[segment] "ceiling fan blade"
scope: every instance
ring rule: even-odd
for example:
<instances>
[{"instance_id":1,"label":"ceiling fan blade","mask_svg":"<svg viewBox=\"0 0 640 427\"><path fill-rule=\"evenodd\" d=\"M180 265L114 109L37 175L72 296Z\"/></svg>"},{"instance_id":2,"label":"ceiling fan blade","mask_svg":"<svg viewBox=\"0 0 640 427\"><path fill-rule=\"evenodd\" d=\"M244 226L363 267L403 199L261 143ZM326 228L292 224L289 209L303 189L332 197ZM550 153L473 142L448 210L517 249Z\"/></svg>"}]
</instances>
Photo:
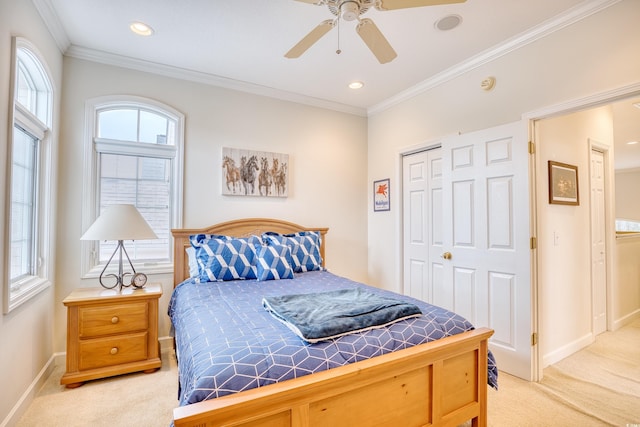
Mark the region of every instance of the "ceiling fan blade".
<instances>
[{"instance_id":1,"label":"ceiling fan blade","mask_svg":"<svg viewBox=\"0 0 640 427\"><path fill-rule=\"evenodd\" d=\"M360 21L356 28L357 32L381 64L384 64L389 62L396 58L397 54L382 33L371 19L366 18L360 20Z\"/></svg>"},{"instance_id":2,"label":"ceiling fan blade","mask_svg":"<svg viewBox=\"0 0 640 427\"><path fill-rule=\"evenodd\" d=\"M316 27L293 47L287 52L284 56L288 58L298 58L308 49L335 26L335 20L325 20Z\"/></svg>"},{"instance_id":3,"label":"ceiling fan blade","mask_svg":"<svg viewBox=\"0 0 640 427\"><path fill-rule=\"evenodd\" d=\"M410 8L416 7L433 6L438 5L449 4L462 3L467 0L376 0L375 7L376 9L384 11L385 10L392 10ZM304 0L297 0L302 1Z\"/></svg>"}]
</instances>

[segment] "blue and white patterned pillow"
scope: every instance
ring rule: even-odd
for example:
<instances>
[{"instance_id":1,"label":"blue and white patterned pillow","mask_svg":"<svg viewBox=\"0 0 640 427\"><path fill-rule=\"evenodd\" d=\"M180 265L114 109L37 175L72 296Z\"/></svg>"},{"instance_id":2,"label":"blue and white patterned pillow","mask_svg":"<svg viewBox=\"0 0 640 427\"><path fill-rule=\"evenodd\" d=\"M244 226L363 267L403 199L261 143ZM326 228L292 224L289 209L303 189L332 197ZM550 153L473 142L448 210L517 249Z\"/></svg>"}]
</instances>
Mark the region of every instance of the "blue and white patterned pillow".
<instances>
[{"instance_id":1,"label":"blue and white patterned pillow","mask_svg":"<svg viewBox=\"0 0 640 427\"><path fill-rule=\"evenodd\" d=\"M303 231L292 234L280 234L272 232L267 232L262 235L263 239L268 245L273 244L288 245L291 250L291 256L293 264L293 268L296 273L309 271L322 270L322 259L320 252L321 236L319 232L313 231Z\"/></svg>"},{"instance_id":2,"label":"blue and white patterned pillow","mask_svg":"<svg viewBox=\"0 0 640 427\"><path fill-rule=\"evenodd\" d=\"M190 239L192 244L195 248L199 269L199 275L197 281L202 282L236 280L241 279L256 279L256 266L254 261L257 249L263 244L258 236L250 236L246 238L233 238L226 236L217 236L213 238Z\"/></svg>"},{"instance_id":3,"label":"blue and white patterned pillow","mask_svg":"<svg viewBox=\"0 0 640 427\"><path fill-rule=\"evenodd\" d=\"M267 246L263 246L258 249L256 257L257 279L259 281L287 279L294 279L294 273L291 264L291 251L289 247L285 245L272 244Z\"/></svg>"},{"instance_id":4,"label":"blue and white patterned pillow","mask_svg":"<svg viewBox=\"0 0 640 427\"><path fill-rule=\"evenodd\" d=\"M229 240L235 239L234 237L225 235L211 234L197 234L189 236L189 240L192 246L196 248L201 246L202 242L206 240L216 239Z\"/></svg>"}]
</instances>

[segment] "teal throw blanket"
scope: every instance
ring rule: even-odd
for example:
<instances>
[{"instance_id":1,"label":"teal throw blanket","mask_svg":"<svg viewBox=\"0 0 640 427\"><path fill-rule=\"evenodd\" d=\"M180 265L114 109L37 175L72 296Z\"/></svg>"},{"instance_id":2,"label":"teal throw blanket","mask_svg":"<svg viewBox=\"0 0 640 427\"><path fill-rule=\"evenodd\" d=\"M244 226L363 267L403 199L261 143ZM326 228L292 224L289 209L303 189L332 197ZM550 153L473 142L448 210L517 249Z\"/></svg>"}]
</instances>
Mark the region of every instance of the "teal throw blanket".
<instances>
[{"instance_id":1,"label":"teal throw blanket","mask_svg":"<svg viewBox=\"0 0 640 427\"><path fill-rule=\"evenodd\" d=\"M422 312L416 305L397 299L382 296L357 288L318 293L290 295L263 298L262 303L265 309L291 329L294 333L307 342L313 343L334 338L351 333L385 326L404 319L421 316Z\"/></svg>"}]
</instances>

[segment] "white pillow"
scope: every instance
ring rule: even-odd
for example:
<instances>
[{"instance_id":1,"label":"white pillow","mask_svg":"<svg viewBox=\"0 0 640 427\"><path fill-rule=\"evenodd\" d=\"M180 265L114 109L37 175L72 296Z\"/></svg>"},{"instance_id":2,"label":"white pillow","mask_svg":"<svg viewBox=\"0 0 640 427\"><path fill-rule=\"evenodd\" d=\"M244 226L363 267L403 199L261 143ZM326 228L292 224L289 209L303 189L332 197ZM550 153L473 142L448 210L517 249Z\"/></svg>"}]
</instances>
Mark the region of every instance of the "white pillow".
<instances>
[{"instance_id":1,"label":"white pillow","mask_svg":"<svg viewBox=\"0 0 640 427\"><path fill-rule=\"evenodd\" d=\"M190 246L185 249L186 252L188 257L189 272L189 276L192 278L200 276L199 275L199 269L196 255L196 251L194 247Z\"/></svg>"}]
</instances>

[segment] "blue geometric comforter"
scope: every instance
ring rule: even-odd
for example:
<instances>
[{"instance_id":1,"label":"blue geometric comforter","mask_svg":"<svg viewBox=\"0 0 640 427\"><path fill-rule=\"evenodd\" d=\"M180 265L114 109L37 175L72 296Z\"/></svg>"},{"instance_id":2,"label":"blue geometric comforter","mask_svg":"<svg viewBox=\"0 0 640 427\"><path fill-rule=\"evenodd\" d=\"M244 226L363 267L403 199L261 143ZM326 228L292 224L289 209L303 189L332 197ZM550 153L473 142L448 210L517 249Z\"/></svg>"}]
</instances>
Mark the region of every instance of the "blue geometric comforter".
<instances>
[{"instance_id":1,"label":"blue geometric comforter","mask_svg":"<svg viewBox=\"0 0 640 427\"><path fill-rule=\"evenodd\" d=\"M176 287L171 298L168 311L175 331L179 376L179 402L181 406L326 370L473 329L472 325L459 315L415 299L358 283L324 271L299 273L291 280L254 281L248 280L196 283L189 279ZM418 306L423 316L400 321L385 328L368 330L313 344L306 343L283 324L272 317L262 306L262 298L272 296L320 292L358 287L385 297L400 298ZM493 356L489 353L489 373L488 384L497 389L497 370Z\"/></svg>"}]
</instances>

